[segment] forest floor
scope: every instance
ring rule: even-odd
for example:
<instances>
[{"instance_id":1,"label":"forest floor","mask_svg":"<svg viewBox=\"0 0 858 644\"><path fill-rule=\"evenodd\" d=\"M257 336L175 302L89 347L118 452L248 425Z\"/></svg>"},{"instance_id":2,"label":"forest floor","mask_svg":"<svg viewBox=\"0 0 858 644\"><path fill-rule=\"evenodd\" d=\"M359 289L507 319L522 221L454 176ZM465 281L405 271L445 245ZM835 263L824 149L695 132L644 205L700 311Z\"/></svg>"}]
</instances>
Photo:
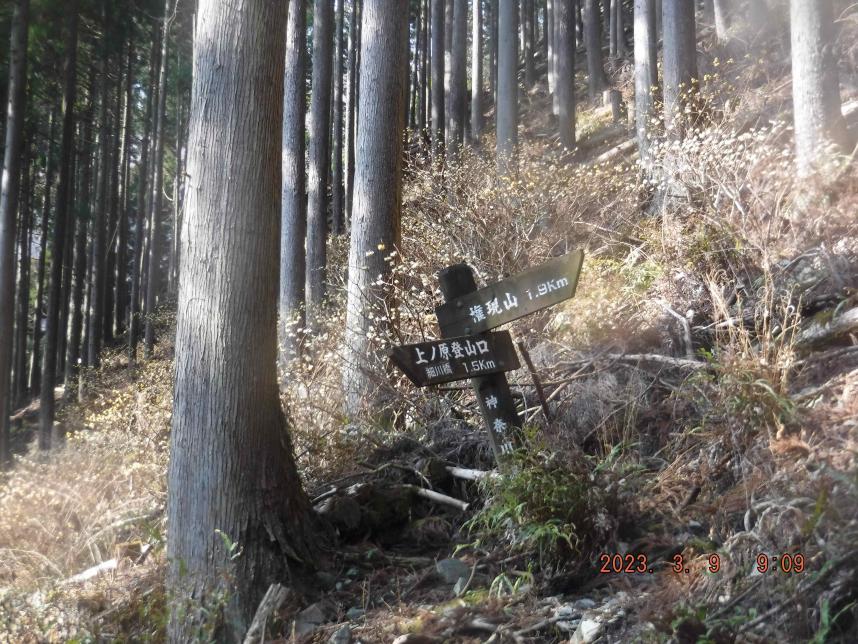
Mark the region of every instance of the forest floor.
<instances>
[{"instance_id":1,"label":"forest floor","mask_svg":"<svg viewBox=\"0 0 858 644\"><path fill-rule=\"evenodd\" d=\"M438 178L414 149L407 173L402 246L394 280L401 304L399 336L378 339L379 347L433 336L438 269L466 260L484 284L575 248L586 249L584 269L574 300L510 324L511 333L526 344L548 398L546 415L527 369L509 374L527 422L512 476L475 482L451 477L449 466L488 471L494 467L473 396L466 387L416 391L404 382L379 382L380 392L401 415L392 426L341 419L341 290L334 289L330 316L320 334L305 337L302 357L291 365L284 393L306 489L341 537L317 578L318 593L287 604L270 620L269 641L308 642L681 642L856 641L858 637L858 246L858 174L854 165L835 164L825 176L798 186L792 171L788 70L763 54L759 60L717 61L702 71L706 116L685 143L658 148L652 177L642 182L628 125L612 123L609 110L584 103L579 110L579 152L570 160L560 151L544 86L524 97L521 160L513 176L498 178L490 154L467 152L440 192ZM122 350L107 351L100 370L85 372L84 401L63 406L58 419L71 431L64 449L52 455L23 450L0 487L0 634L10 641L163 641L168 599L164 585L166 470L172 397L172 312L164 306L155 357L130 367ZM333 283L342 285L346 241L334 238L330 250ZM413 496L414 487L427 487L468 504L465 510ZM628 76L618 72L616 80L629 97ZM207 606L214 625L219 606Z\"/></svg>"}]
</instances>

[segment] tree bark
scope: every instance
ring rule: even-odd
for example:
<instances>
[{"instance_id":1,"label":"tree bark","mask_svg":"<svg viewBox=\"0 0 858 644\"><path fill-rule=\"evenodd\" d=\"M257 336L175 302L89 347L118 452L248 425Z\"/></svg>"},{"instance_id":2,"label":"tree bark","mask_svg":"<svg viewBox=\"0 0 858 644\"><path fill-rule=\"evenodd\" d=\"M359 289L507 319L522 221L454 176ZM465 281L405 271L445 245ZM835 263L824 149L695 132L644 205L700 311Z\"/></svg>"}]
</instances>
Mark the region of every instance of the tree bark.
<instances>
[{"instance_id":1,"label":"tree bark","mask_svg":"<svg viewBox=\"0 0 858 644\"><path fill-rule=\"evenodd\" d=\"M88 281L87 266L88 262L87 241L91 208L90 201L92 190L92 177L94 165L92 135L95 106L95 82L94 67L90 67L88 87L88 101L83 120L83 149L77 166L82 167L80 185L80 208L78 208L74 253L75 257L74 268L75 281L71 300L71 315L69 337L67 348L65 382L66 380L65 400L73 400L76 392L72 386L79 375L81 358L86 352L86 347L82 348L82 338L86 312L84 300Z\"/></svg>"},{"instance_id":2,"label":"tree bark","mask_svg":"<svg viewBox=\"0 0 858 644\"><path fill-rule=\"evenodd\" d=\"M552 114L559 115L559 98L557 92L557 31L556 27L557 19L557 4L558 0L547 0L547 9L548 31L549 37L547 66L548 72L548 85L552 103Z\"/></svg>"},{"instance_id":3,"label":"tree bark","mask_svg":"<svg viewBox=\"0 0 858 644\"><path fill-rule=\"evenodd\" d=\"M55 137L56 121L54 108L49 117L49 133L47 143L45 177L40 228L40 252L37 265L37 288L34 315L34 323L33 342L30 371L30 391L34 394L40 391L42 370L42 346L44 311L44 298L48 243L48 226L50 213L52 205L52 192L55 171L54 148L53 142Z\"/></svg>"},{"instance_id":4,"label":"tree bark","mask_svg":"<svg viewBox=\"0 0 858 644\"><path fill-rule=\"evenodd\" d=\"M314 331L319 329L321 308L324 300L327 263L326 249L328 204L327 189L330 158L328 143L331 91L333 24L333 0L314 0L313 31L312 88L310 110L308 194L308 220L306 246L306 306L307 326Z\"/></svg>"},{"instance_id":5,"label":"tree bark","mask_svg":"<svg viewBox=\"0 0 858 644\"><path fill-rule=\"evenodd\" d=\"M489 44L488 71L491 100L493 105L497 105L497 89L498 35L498 0L488 0L489 16L487 23L489 36L488 40Z\"/></svg>"},{"instance_id":6,"label":"tree bark","mask_svg":"<svg viewBox=\"0 0 858 644\"><path fill-rule=\"evenodd\" d=\"M605 76L602 52L601 22L599 8L597 0L583 0L583 16L585 28L584 37L587 56L588 82L588 91L590 100L595 101L607 84ZM680 0L687 3L691 6L690 0Z\"/></svg>"},{"instance_id":7,"label":"tree bark","mask_svg":"<svg viewBox=\"0 0 858 644\"><path fill-rule=\"evenodd\" d=\"M346 332L346 355L343 380L347 413L353 415L373 402L373 382L367 367L372 345L367 333L371 324L390 314L383 303L390 302L391 293L376 283L380 275L387 284L393 266L388 255L399 246L402 190L402 133L405 126L401 104L405 100L408 32L406 15L386 0L365 0L363 17L362 72L365 82L376 91L361 96L358 146L361 152L355 178L356 196L349 257L349 275Z\"/></svg>"},{"instance_id":8,"label":"tree bark","mask_svg":"<svg viewBox=\"0 0 858 644\"><path fill-rule=\"evenodd\" d=\"M159 59L161 30L156 29L150 53L149 87L146 114L144 120L144 132L141 144L141 156L138 168L138 199L134 230L134 251L132 263L129 339L128 343L129 355L129 364L134 364L137 356L137 347L140 337L143 283L142 284L145 240L145 220L148 209L149 183L149 162L151 143L151 134L152 116L157 100L156 70L160 69Z\"/></svg>"},{"instance_id":9,"label":"tree bark","mask_svg":"<svg viewBox=\"0 0 858 644\"><path fill-rule=\"evenodd\" d=\"M128 52L126 62L124 97L124 108L121 131L122 132L120 180L119 225L118 231L116 293L114 320L117 335L124 333L128 324L129 293L127 268L128 260L128 245L130 225L129 197L131 145L133 130L133 74L135 57L133 31L128 40Z\"/></svg>"},{"instance_id":10,"label":"tree bark","mask_svg":"<svg viewBox=\"0 0 858 644\"><path fill-rule=\"evenodd\" d=\"M518 26L517 3L511 0L507 2L500 1L499 6L498 47L498 93L496 114L497 164L499 172L506 173L511 169L517 140L518 114L518 94L517 73L518 69L517 34Z\"/></svg>"},{"instance_id":11,"label":"tree bark","mask_svg":"<svg viewBox=\"0 0 858 644\"><path fill-rule=\"evenodd\" d=\"M433 140L433 157L436 164L440 166L443 162L445 147L445 104L444 61L444 16L445 0L431 0L432 16L431 38L432 42L431 63L432 120Z\"/></svg>"},{"instance_id":12,"label":"tree bark","mask_svg":"<svg viewBox=\"0 0 858 644\"><path fill-rule=\"evenodd\" d=\"M454 9L452 43L451 76L450 99L450 139L447 146L448 158L451 162L458 162L460 151L464 143L464 136L466 116L466 104L467 82L466 76L467 40L467 22L468 4L467 0L454 0Z\"/></svg>"},{"instance_id":13,"label":"tree bark","mask_svg":"<svg viewBox=\"0 0 858 644\"><path fill-rule=\"evenodd\" d=\"M665 124L669 136L682 138L686 129L693 119L693 106L699 88L697 82L696 25L694 4L684 0L663 0L663 88Z\"/></svg>"},{"instance_id":14,"label":"tree bark","mask_svg":"<svg viewBox=\"0 0 858 644\"><path fill-rule=\"evenodd\" d=\"M160 286L161 268L161 225L163 194L164 152L166 120L165 120L167 91L169 31L174 3L170 0L165 0L164 6L163 29L161 37L160 69L158 82L159 90L159 98L155 115L155 133L153 161L154 165L154 172L150 203L150 241L148 269L145 303L144 356L149 359L153 354L155 339L154 316Z\"/></svg>"},{"instance_id":15,"label":"tree bark","mask_svg":"<svg viewBox=\"0 0 858 644\"><path fill-rule=\"evenodd\" d=\"M15 325L14 380L12 391L12 405L16 407L24 406L27 395L28 376L27 369L27 342L29 318L32 229L32 209L33 199L32 194L33 184L31 170L31 149L27 144L23 156L23 176L20 194L23 200L19 218L18 248L19 276L18 281L16 321Z\"/></svg>"},{"instance_id":16,"label":"tree bark","mask_svg":"<svg viewBox=\"0 0 858 644\"><path fill-rule=\"evenodd\" d=\"M568 150L572 150L576 143L576 130L575 75L575 44L573 0L555 0L557 7L557 91L559 102L559 134L562 145Z\"/></svg>"},{"instance_id":17,"label":"tree bark","mask_svg":"<svg viewBox=\"0 0 858 644\"><path fill-rule=\"evenodd\" d=\"M176 346L176 368L171 457L168 478L168 582L172 597L185 598L197 606L219 588L229 594L220 636L226 641L241 641L261 598L272 583L296 580L301 564L313 563L313 538L309 503L297 474L286 419L280 404L276 377L280 159L279 141L270 135L281 127L287 2L226 3L201 2L197 19L189 138L188 173L191 182L186 201L186 234L182 236ZM172 642L191 641L197 625L182 601L172 601L168 635ZM241 557L231 556L230 542L240 549Z\"/></svg>"},{"instance_id":18,"label":"tree bark","mask_svg":"<svg viewBox=\"0 0 858 644\"><path fill-rule=\"evenodd\" d=\"M121 70L119 71L114 85L115 94L113 103L111 133L110 166L107 206L107 239L103 321L104 343L111 346L114 336L115 307L117 248L118 237L117 230L119 219L119 186L123 136L121 131L123 110L122 101L124 95ZM124 56L121 49L117 57L119 70L123 69Z\"/></svg>"},{"instance_id":19,"label":"tree bark","mask_svg":"<svg viewBox=\"0 0 858 644\"><path fill-rule=\"evenodd\" d=\"M835 44L832 0L820 0L811 2L791 0L791 31L795 143L797 168L800 176L804 177L816 170L825 159L826 152L832 146L848 149L852 144L842 113L837 64L834 50Z\"/></svg>"},{"instance_id":20,"label":"tree bark","mask_svg":"<svg viewBox=\"0 0 858 644\"><path fill-rule=\"evenodd\" d=\"M352 0L352 7L350 17L349 40L349 87L346 146L347 144L345 179L346 201L346 228L348 229L352 211L353 199L353 189L355 154L355 137L357 96L359 88L358 60L360 36L360 21L358 20L360 8L359 0Z\"/></svg>"},{"instance_id":21,"label":"tree bark","mask_svg":"<svg viewBox=\"0 0 858 644\"><path fill-rule=\"evenodd\" d=\"M0 196L0 466L5 466L10 457L8 420L12 407L10 399L13 339L15 280L14 251L20 183L21 158L25 113L27 74L27 57L29 14L29 0L18 0L14 7L10 41L9 84L2 184Z\"/></svg>"},{"instance_id":22,"label":"tree bark","mask_svg":"<svg viewBox=\"0 0 858 644\"><path fill-rule=\"evenodd\" d=\"M478 146L483 127L482 97L483 91L483 48L481 0L473 0L472 15L472 43L471 66L471 142Z\"/></svg>"},{"instance_id":23,"label":"tree bark","mask_svg":"<svg viewBox=\"0 0 858 644\"><path fill-rule=\"evenodd\" d=\"M524 35L524 71L525 87L529 90L535 85L536 79L535 71L534 6L534 0L523 0L522 7L524 13L522 23L522 27Z\"/></svg>"},{"instance_id":24,"label":"tree bark","mask_svg":"<svg viewBox=\"0 0 858 644\"><path fill-rule=\"evenodd\" d=\"M304 308L306 264L305 259L305 242L307 223L305 152L306 74L307 47L306 38L306 4L301 0L289 2L285 59L284 106L282 125L281 253L280 268L279 321L279 350L281 371L284 375L288 359L294 356L299 342L297 331L305 325Z\"/></svg>"},{"instance_id":25,"label":"tree bark","mask_svg":"<svg viewBox=\"0 0 858 644\"><path fill-rule=\"evenodd\" d=\"M634 48L635 70L635 118L638 146L642 167L648 172L650 157L652 119L655 115L655 91L658 85L656 21L654 0L635 0L634 9Z\"/></svg>"},{"instance_id":26,"label":"tree bark","mask_svg":"<svg viewBox=\"0 0 858 644\"><path fill-rule=\"evenodd\" d=\"M72 195L72 180L75 122L74 108L76 100L77 80L76 72L78 28L78 0L72 0L66 4L63 78L62 133L60 152L59 180L57 192L57 203L51 249L52 254L51 275L40 398L40 424L39 447L44 449L62 442L64 435L62 427L54 428L55 408L54 387L57 380L57 353L60 317L63 259L66 243L66 235Z\"/></svg>"},{"instance_id":27,"label":"tree bark","mask_svg":"<svg viewBox=\"0 0 858 644\"><path fill-rule=\"evenodd\" d=\"M416 126L422 140L426 138L427 114L431 109L427 111L427 98L429 83L427 72L429 68L428 61L428 48L430 17L429 12L429 0L420 0L420 37L418 59L417 118Z\"/></svg>"},{"instance_id":28,"label":"tree bark","mask_svg":"<svg viewBox=\"0 0 858 644\"><path fill-rule=\"evenodd\" d=\"M453 30L454 4L455 0L445 0L444 15L444 74L445 120L444 124L445 132L446 155L449 160L450 153L449 149L452 144L451 128L452 106L451 95L453 64Z\"/></svg>"},{"instance_id":29,"label":"tree bark","mask_svg":"<svg viewBox=\"0 0 858 644\"><path fill-rule=\"evenodd\" d=\"M109 64L108 47L106 43L102 43L102 58L99 73L101 89L100 94L99 123L99 158L95 200L95 215L93 219L92 265L89 304L90 308L87 349L88 357L87 366L99 367L103 336L103 324L106 246L106 220L109 185L110 139L110 130L108 122L108 105L109 101L108 70Z\"/></svg>"},{"instance_id":30,"label":"tree bark","mask_svg":"<svg viewBox=\"0 0 858 644\"><path fill-rule=\"evenodd\" d=\"M731 0L713 0L713 8L716 37L719 42L724 43L729 39Z\"/></svg>"},{"instance_id":31,"label":"tree bark","mask_svg":"<svg viewBox=\"0 0 858 644\"><path fill-rule=\"evenodd\" d=\"M342 52L344 16L343 0L336 0L336 20L335 29L333 98L332 179L332 235L338 236L344 232L343 165L343 59Z\"/></svg>"}]
</instances>

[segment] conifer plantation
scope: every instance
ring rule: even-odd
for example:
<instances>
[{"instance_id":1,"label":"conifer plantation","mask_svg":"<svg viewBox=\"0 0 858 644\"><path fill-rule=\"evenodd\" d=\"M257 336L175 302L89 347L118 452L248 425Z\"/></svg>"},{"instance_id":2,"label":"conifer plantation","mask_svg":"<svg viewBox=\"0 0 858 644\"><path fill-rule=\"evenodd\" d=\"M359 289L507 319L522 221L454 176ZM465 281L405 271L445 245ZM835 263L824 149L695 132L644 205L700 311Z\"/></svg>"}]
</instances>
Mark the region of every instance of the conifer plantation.
<instances>
[{"instance_id":1,"label":"conifer plantation","mask_svg":"<svg viewBox=\"0 0 858 644\"><path fill-rule=\"evenodd\" d=\"M0 642L390 643L855 642L858 634L858 4L839 0L0 0Z\"/></svg>"}]
</instances>

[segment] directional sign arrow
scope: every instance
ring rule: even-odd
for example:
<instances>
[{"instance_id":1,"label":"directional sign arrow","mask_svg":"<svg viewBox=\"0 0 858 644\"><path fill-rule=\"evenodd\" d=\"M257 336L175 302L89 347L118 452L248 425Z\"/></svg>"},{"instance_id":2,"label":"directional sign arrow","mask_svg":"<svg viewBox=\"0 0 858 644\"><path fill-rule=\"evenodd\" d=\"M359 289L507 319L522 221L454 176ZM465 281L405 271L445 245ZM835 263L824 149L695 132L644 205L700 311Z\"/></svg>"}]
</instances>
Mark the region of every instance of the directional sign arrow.
<instances>
[{"instance_id":1,"label":"directional sign arrow","mask_svg":"<svg viewBox=\"0 0 858 644\"><path fill-rule=\"evenodd\" d=\"M416 386L421 387L477 377L490 374L514 370L521 367L510 334L505 331L480 336L464 336L394 347L388 351L388 356L406 375Z\"/></svg>"},{"instance_id":2,"label":"directional sign arrow","mask_svg":"<svg viewBox=\"0 0 858 644\"><path fill-rule=\"evenodd\" d=\"M558 303L574 296L583 262L583 251L577 250L560 257L554 258L542 265L473 292L460 296L437 307L435 312L444 336L470 335L484 332Z\"/></svg>"}]
</instances>

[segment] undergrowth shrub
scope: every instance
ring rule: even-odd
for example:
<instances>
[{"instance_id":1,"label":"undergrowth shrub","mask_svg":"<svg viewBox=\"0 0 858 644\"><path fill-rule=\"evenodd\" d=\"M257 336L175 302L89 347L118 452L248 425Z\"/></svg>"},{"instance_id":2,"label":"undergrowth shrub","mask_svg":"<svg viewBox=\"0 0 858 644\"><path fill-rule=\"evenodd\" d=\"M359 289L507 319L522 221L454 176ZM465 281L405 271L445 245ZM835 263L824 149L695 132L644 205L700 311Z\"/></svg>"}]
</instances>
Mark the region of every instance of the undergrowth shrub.
<instances>
[{"instance_id":1,"label":"undergrowth shrub","mask_svg":"<svg viewBox=\"0 0 858 644\"><path fill-rule=\"evenodd\" d=\"M478 545L500 541L512 549L536 554L542 567L565 562L574 557L578 561L584 561L611 538L616 527L616 502L603 486L604 482L580 454L576 459L530 445L513 454L508 463L510 474L486 482L488 497L485 506L466 524Z\"/></svg>"}]
</instances>

